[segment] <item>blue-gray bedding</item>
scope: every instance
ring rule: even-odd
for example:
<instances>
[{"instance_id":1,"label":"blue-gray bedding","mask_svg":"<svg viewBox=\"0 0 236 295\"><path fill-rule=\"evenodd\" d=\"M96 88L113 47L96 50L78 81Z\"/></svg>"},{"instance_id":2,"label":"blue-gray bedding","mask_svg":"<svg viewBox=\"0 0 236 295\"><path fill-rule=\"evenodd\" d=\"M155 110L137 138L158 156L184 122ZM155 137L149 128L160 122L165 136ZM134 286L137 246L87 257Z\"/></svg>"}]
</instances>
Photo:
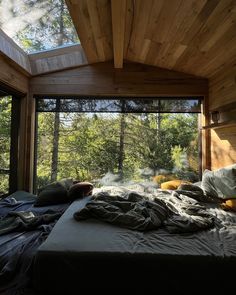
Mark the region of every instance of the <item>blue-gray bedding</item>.
<instances>
[{"instance_id":1,"label":"blue-gray bedding","mask_svg":"<svg viewBox=\"0 0 236 295\"><path fill-rule=\"evenodd\" d=\"M30 277L33 260L37 249L47 237L60 216L61 216L69 204L63 204L40 207L35 207L34 204L37 196L24 191L18 191L0 201L0 294L9 295L24 294L25 290L30 290L31 277Z\"/></svg>"}]
</instances>

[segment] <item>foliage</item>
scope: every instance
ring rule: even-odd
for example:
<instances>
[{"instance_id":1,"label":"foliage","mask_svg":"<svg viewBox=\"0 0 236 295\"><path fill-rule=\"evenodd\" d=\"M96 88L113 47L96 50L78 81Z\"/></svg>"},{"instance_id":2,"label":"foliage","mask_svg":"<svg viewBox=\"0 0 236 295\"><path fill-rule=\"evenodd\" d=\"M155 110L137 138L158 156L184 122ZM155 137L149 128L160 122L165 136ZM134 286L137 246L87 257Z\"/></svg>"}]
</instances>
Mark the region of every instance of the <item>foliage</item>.
<instances>
[{"instance_id":1,"label":"foliage","mask_svg":"<svg viewBox=\"0 0 236 295\"><path fill-rule=\"evenodd\" d=\"M7 96L5 97L1 97L0 100L0 194L8 192L9 181L9 177L10 153L10 140L11 118L11 97Z\"/></svg>"},{"instance_id":2,"label":"foliage","mask_svg":"<svg viewBox=\"0 0 236 295\"><path fill-rule=\"evenodd\" d=\"M26 51L29 52L54 48L63 45L73 44L79 42L79 40L64 0L16 0L6 1L0 0L0 27Z\"/></svg>"},{"instance_id":3,"label":"foliage","mask_svg":"<svg viewBox=\"0 0 236 295\"><path fill-rule=\"evenodd\" d=\"M176 169L180 170L186 168L187 165L188 167L188 162L186 156L186 152L187 148L181 148L181 146L179 145L175 145L171 150L171 156L174 163Z\"/></svg>"},{"instance_id":4,"label":"foliage","mask_svg":"<svg viewBox=\"0 0 236 295\"><path fill-rule=\"evenodd\" d=\"M137 181L151 179L156 175L155 181L159 183L175 178L190 179L197 178L198 167L191 167L191 163L188 159L195 159L197 147L197 115L188 116L181 114L162 114L161 127L159 131L157 124L157 114L125 114L124 142L123 179L119 176L119 167L120 137L120 122L121 118L119 114L109 113L60 113L58 172L58 178L64 178L71 177L80 180L88 180L98 185L103 177L108 174L117 175L117 180L124 181ZM51 157L52 152L54 113L38 113L38 165L37 169L38 181L38 186L43 185L50 181ZM182 165L180 159L183 152L185 155L185 161L188 161L187 165ZM145 167L149 167L149 176L145 177L142 173ZM163 176L156 176L165 170L170 174Z\"/></svg>"},{"instance_id":5,"label":"foliage","mask_svg":"<svg viewBox=\"0 0 236 295\"><path fill-rule=\"evenodd\" d=\"M198 181L198 148L197 115L173 114L162 114L160 122L157 114L125 114L123 173L123 180L119 175L118 164L119 156L120 122L121 118L119 114L105 113L60 113L58 156L58 179L70 177L81 180L89 180L98 185L103 177L109 173L116 176L116 180L127 181L155 180L159 184L170 179L177 178L193 181ZM54 148L53 143L55 113L38 113L37 160L37 187L43 186L50 182L52 154ZM10 138L11 102L11 97L5 97L0 100L0 168L9 170ZM8 174L1 175L1 191L6 192L8 187ZM184 166L181 157L187 162ZM157 122L162 123L159 127Z\"/></svg>"}]
</instances>

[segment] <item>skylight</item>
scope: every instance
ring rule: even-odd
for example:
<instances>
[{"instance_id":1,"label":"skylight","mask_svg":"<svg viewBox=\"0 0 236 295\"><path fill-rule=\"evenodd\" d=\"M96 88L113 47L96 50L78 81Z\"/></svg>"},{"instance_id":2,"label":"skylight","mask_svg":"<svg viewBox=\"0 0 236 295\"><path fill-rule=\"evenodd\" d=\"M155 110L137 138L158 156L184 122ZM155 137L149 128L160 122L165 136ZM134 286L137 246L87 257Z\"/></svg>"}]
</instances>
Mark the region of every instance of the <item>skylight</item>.
<instances>
[{"instance_id":1,"label":"skylight","mask_svg":"<svg viewBox=\"0 0 236 295\"><path fill-rule=\"evenodd\" d=\"M20 46L24 50L29 53L56 48L57 47L79 43L79 39L74 27L65 2L64 0L12 0L8 1L4 0L0 0L0 28Z\"/></svg>"}]
</instances>

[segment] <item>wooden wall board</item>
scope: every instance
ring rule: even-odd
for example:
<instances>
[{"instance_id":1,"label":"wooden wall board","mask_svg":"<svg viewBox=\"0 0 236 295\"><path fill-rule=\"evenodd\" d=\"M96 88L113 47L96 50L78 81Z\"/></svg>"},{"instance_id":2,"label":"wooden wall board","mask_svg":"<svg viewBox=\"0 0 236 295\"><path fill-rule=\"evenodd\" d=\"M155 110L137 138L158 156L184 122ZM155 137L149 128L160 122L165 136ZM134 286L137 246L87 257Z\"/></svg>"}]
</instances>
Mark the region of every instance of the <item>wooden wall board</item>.
<instances>
[{"instance_id":1,"label":"wooden wall board","mask_svg":"<svg viewBox=\"0 0 236 295\"><path fill-rule=\"evenodd\" d=\"M29 83L29 78L23 74L10 64L8 58L4 57L5 56L0 55L0 81L10 87L15 89L20 92L25 93L29 92L28 91Z\"/></svg>"},{"instance_id":2,"label":"wooden wall board","mask_svg":"<svg viewBox=\"0 0 236 295\"><path fill-rule=\"evenodd\" d=\"M18 66L27 74L30 74L31 72L30 63L27 54L10 38L0 29L0 54L5 56L7 57Z\"/></svg>"},{"instance_id":3,"label":"wooden wall board","mask_svg":"<svg viewBox=\"0 0 236 295\"><path fill-rule=\"evenodd\" d=\"M227 128L223 128L211 131L211 168L212 170L224 167L224 166L231 165L236 163L236 127L229 127L231 128L225 127Z\"/></svg>"},{"instance_id":4,"label":"wooden wall board","mask_svg":"<svg viewBox=\"0 0 236 295\"><path fill-rule=\"evenodd\" d=\"M89 63L99 62L112 59L113 55L112 45L111 14L111 4L109 0L82 0L78 1L66 0L67 5L71 15L73 21L81 42L81 44L85 51Z\"/></svg>"},{"instance_id":5,"label":"wooden wall board","mask_svg":"<svg viewBox=\"0 0 236 295\"><path fill-rule=\"evenodd\" d=\"M122 68L123 66L124 47L125 25L126 2L126 0L111 0L112 21L113 41L113 46L114 66L116 68Z\"/></svg>"},{"instance_id":6,"label":"wooden wall board","mask_svg":"<svg viewBox=\"0 0 236 295\"><path fill-rule=\"evenodd\" d=\"M223 112L221 117L232 118L232 114L234 114L236 110L236 58L235 61L228 65L209 79L209 111L215 110L219 109L220 113ZM236 163L236 124L224 125L224 124L219 128L215 129L211 131L211 155L212 169L216 169L228 165Z\"/></svg>"},{"instance_id":7,"label":"wooden wall board","mask_svg":"<svg viewBox=\"0 0 236 295\"><path fill-rule=\"evenodd\" d=\"M190 75L142 65L129 63L124 65L124 69L114 69L112 63L107 63L101 63L80 67L76 69L34 77L32 78L30 83L33 94L53 94L58 95L62 94L75 95L131 95L135 96L148 95L174 95L205 95L208 91L208 80Z\"/></svg>"},{"instance_id":8,"label":"wooden wall board","mask_svg":"<svg viewBox=\"0 0 236 295\"><path fill-rule=\"evenodd\" d=\"M236 63L231 66L230 66L218 73L209 80L209 94L211 98L210 105L210 110L225 105L235 102L236 102Z\"/></svg>"}]
</instances>

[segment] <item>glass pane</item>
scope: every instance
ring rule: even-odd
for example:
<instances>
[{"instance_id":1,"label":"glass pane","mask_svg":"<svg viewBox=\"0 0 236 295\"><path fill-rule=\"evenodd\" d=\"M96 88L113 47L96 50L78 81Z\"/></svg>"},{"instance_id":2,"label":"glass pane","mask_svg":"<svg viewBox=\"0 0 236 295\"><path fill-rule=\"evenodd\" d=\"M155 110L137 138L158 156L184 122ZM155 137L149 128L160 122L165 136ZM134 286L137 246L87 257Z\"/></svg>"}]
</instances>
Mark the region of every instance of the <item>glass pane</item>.
<instances>
[{"instance_id":1,"label":"glass pane","mask_svg":"<svg viewBox=\"0 0 236 295\"><path fill-rule=\"evenodd\" d=\"M173 99L163 100L164 99L160 100L160 111L165 112L177 112L188 113L201 112L201 100L199 99Z\"/></svg>"},{"instance_id":2,"label":"glass pane","mask_svg":"<svg viewBox=\"0 0 236 295\"><path fill-rule=\"evenodd\" d=\"M0 0L0 28L20 46L24 50L27 52L31 52L45 50L67 45L78 43L79 40L64 0L14 0L8 1L4 0Z\"/></svg>"},{"instance_id":3,"label":"glass pane","mask_svg":"<svg viewBox=\"0 0 236 295\"><path fill-rule=\"evenodd\" d=\"M156 113L103 113L93 112L89 113L71 112L38 112L37 157L37 188L41 187L55 180L71 177L81 181L90 181L96 186L117 184L152 182L159 186L161 182L176 178L186 179L192 182L198 181L199 162L198 137L198 114Z\"/></svg>"},{"instance_id":4,"label":"glass pane","mask_svg":"<svg viewBox=\"0 0 236 295\"><path fill-rule=\"evenodd\" d=\"M165 113L167 112L182 113L201 113L201 99L199 98L186 99L182 98L171 99L167 98L121 98L104 98L82 97L77 98L42 98L37 99L37 104L36 109L40 112L95 112L134 113L144 113L142 112L151 113L161 112Z\"/></svg>"},{"instance_id":5,"label":"glass pane","mask_svg":"<svg viewBox=\"0 0 236 295\"><path fill-rule=\"evenodd\" d=\"M9 190L9 183L10 163L10 149L11 127L11 105L12 99L9 95L5 97L0 97L0 196L3 194L7 193Z\"/></svg>"}]
</instances>

